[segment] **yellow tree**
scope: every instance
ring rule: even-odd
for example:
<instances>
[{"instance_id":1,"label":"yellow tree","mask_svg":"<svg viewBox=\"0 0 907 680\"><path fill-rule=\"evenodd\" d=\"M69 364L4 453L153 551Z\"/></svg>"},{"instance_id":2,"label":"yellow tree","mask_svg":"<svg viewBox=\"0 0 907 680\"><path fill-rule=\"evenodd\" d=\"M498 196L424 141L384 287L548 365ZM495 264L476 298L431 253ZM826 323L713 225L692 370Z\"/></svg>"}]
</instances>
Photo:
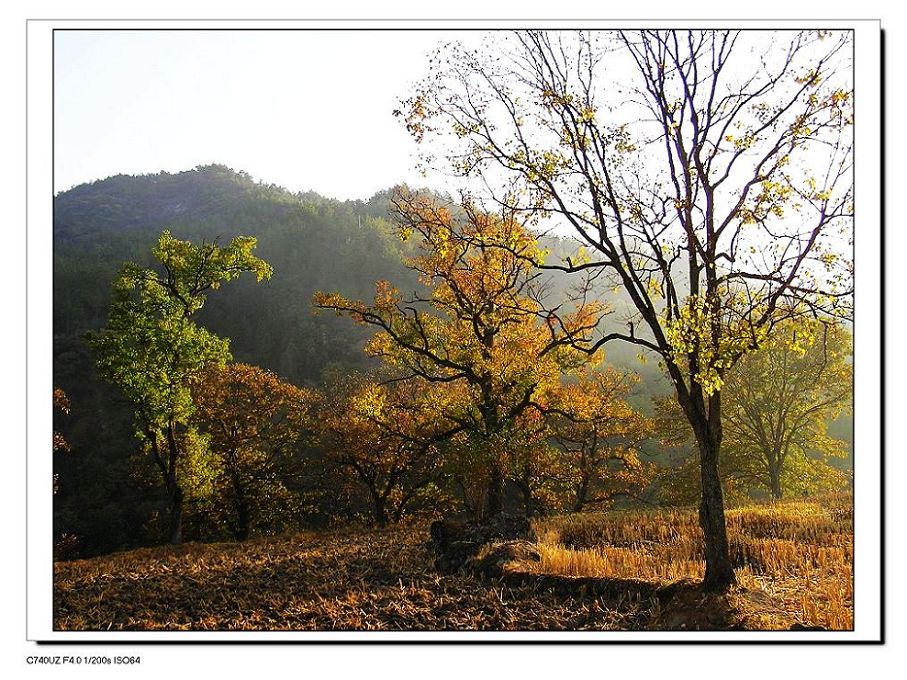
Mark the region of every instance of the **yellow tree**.
<instances>
[{"instance_id":1,"label":"yellow tree","mask_svg":"<svg viewBox=\"0 0 907 680\"><path fill-rule=\"evenodd\" d=\"M726 372L748 352L760 346L784 316L848 315L851 304L850 236L853 218L851 36L847 31L644 31L518 31L508 37L497 35L479 48L447 43L430 63L428 74L397 112L425 151L426 161L476 181L489 198L528 219L555 220L570 230L590 254L560 263L536 263L568 272L599 271L623 295L625 327L608 329L599 342L624 341L656 355L671 379L679 406L695 434L700 464L700 523L705 541L705 588L719 591L736 582L729 552L719 471L722 430L721 388Z\"/></svg>"},{"instance_id":2,"label":"yellow tree","mask_svg":"<svg viewBox=\"0 0 907 680\"><path fill-rule=\"evenodd\" d=\"M315 420L317 429L328 460L350 474L367 492L375 523L380 527L401 520L417 501L438 497L442 462L438 444L461 431L462 427L445 419L442 404L448 397L438 386L412 380L382 384L353 375L330 383L320 397Z\"/></svg>"},{"instance_id":3,"label":"yellow tree","mask_svg":"<svg viewBox=\"0 0 907 680\"><path fill-rule=\"evenodd\" d=\"M654 435L652 423L625 400L638 377L610 369L585 373L581 379L562 388L546 410L549 419L551 435L567 456L573 510L577 512L591 504L598 505L611 502L619 497L639 498L654 478L654 465L640 460L640 444Z\"/></svg>"},{"instance_id":4,"label":"yellow tree","mask_svg":"<svg viewBox=\"0 0 907 680\"><path fill-rule=\"evenodd\" d=\"M286 484L295 474L301 440L310 428L309 410L315 397L308 391L283 381L273 373L259 367L239 363L207 369L192 382L191 391L195 409L191 422L207 437L207 447L217 457L226 486L224 493L232 509L231 523L236 540L246 540L255 524L262 520L276 500L287 496Z\"/></svg>"},{"instance_id":5,"label":"yellow tree","mask_svg":"<svg viewBox=\"0 0 907 680\"><path fill-rule=\"evenodd\" d=\"M545 312L538 300L544 287L531 263L543 256L533 236L507 211L499 215L478 211L468 201L455 208L401 190L393 203L403 239L418 235L421 251L407 263L418 272L429 292L405 297L385 282L379 282L372 306L334 294L316 294L315 304L379 329L365 349L370 355L382 358L405 379L451 386L460 397L447 406L443 416L463 429L473 455L488 468L484 515L494 515L503 511L506 457L516 421L540 396L557 387L562 375L582 368L591 357L576 346L589 341L605 310L599 303L580 302L564 313Z\"/></svg>"}]
</instances>

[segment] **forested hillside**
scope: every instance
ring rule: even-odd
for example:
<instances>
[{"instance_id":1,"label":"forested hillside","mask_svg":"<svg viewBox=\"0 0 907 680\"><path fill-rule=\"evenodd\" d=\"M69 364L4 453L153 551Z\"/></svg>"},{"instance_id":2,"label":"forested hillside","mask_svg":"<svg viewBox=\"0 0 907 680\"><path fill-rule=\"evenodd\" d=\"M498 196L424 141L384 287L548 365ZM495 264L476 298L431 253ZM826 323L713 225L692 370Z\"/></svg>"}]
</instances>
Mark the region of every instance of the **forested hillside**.
<instances>
[{"instance_id":1,"label":"forested hillside","mask_svg":"<svg viewBox=\"0 0 907 680\"><path fill-rule=\"evenodd\" d=\"M90 552L143 542L140 529L160 503L154 488L136 479L130 455L138 448L133 435L132 412L113 386L97 380L84 335L104 325L110 304L111 284L124 260L149 265L151 248L165 227L181 239L224 243L241 233L258 237L258 253L275 268L271 280L259 286L240 280L212 298L200 316L200 322L218 335L230 338L234 359L268 368L294 384L315 384L332 365L346 371L365 368L368 360L360 350L366 333L331 314L313 315L311 297L317 289L336 289L352 296L367 297L373 293L375 280L388 280L404 289L412 287L416 278L401 262L403 244L395 235L387 217L388 193L379 193L367 201L338 202L312 194L294 194L277 187L256 183L247 175L214 165L176 174L164 173L140 177L118 176L74 188L56 197L54 216L54 385L64 390L73 407L68 415L57 414L59 428L70 443L71 451L56 454L59 492L55 501L59 532L78 535L83 547Z\"/></svg>"},{"instance_id":2,"label":"forested hillside","mask_svg":"<svg viewBox=\"0 0 907 680\"><path fill-rule=\"evenodd\" d=\"M349 374L379 366L361 351L372 330L331 313L316 314L311 300L317 291L332 291L357 301L373 297L376 281L385 281L405 292L419 288L416 273L403 262L419 248L415 241L401 241L389 213L391 188L363 201L340 202L311 193L295 194L223 166L213 165L175 174L164 173L136 177L120 175L74 188L57 196L54 205L54 385L68 397L69 411L54 410L55 426L68 443L68 450L55 450L55 539L63 552L86 555L161 541L162 492L148 461L142 458L134 432L134 411L115 386L98 379L94 359L85 341L86 334L105 325L111 299L111 285L125 260L151 267L151 252L163 229L186 241L226 243L240 234L257 238L256 254L273 267L273 277L259 284L241 278L211 297L198 315L199 323L220 337L229 338L234 361L268 369L295 386L315 388ZM627 399L635 407L650 413L652 396L669 390L655 361L639 362L636 346L609 343L605 361L640 374L641 380ZM270 531L321 524L329 518L318 509L325 501L301 482L294 502L308 504L303 512L298 505L276 512ZM194 523L190 507L188 533L189 539L223 539L209 520ZM561 300L572 283L566 275L548 274L548 295ZM574 249L570 241L547 238L543 243L557 258ZM332 493L331 506L351 492L320 480L321 493ZM643 445L652 460L668 461L656 437ZM849 420L834 433L849 439ZM598 291L620 306L614 292ZM350 500L347 512L362 510Z\"/></svg>"},{"instance_id":3,"label":"forested hillside","mask_svg":"<svg viewBox=\"0 0 907 680\"><path fill-rule=\"evenodd\" d=\"M124 261L150 266L152 247L165 227L181 240L224 243L241 234L257 237L257 254L273 266L273 277L261 285L241 279L213 296L199 315L199 322L217 335L229 338L234 360L262 367L297 385L317 385L326 377L365 370L376 365L361 350L371 331L329 313L314 314L312 295L319 290L337 291L357 300L372 297L376 281L385 280L404 291L418 288L417 275L402 262L417 246L400 240L389 217L390 188L364 201L339 202L310 192L294 194L282 188L257 182L248 175L217 164L175 174L164 173L136 177L121 175L76 187L54 198L54 384L66 394L72 406L68 415L55 411L56 429L64 433L71 450L55 454L58 491L55 501L57 535L78 536L79 550L91 553L152 541L156 528L148 525L160 507L160 491L136 470L133 413L114 386L99 380L84 335L105 325L111 298L111 285ZM562 276L554 285L555 292L567 285ZM552 242L553 249L569 246ZM635 356L628 348L625 359Z\"/></svg>"},{"instance_id":4,"label":"forested hillside","mask_svg":"<svg viewBox=\"0 0 907 680\"><path fill-rule=\"evenodd\" d=\"M235 359L265 366L294 382L318 379L323 368L331 363L358 364L363 360L358 347L363 337L328 315L316 318L311 314L311 295L317 289L336 288L356 297L372 294L375 280L386 279L404 288L411 287L415 277L401 264L401 244L387 219L387 193L376 194L371 200L341 203L312 194L293 194L277 187L258 184L248 176L221 166L208 166L188 172L137 177L118 176L75 188L56 197L54 220L55 253L54 332L59 341L78 337L86 330L102 326L106 317L112 280L125 259L148 265L150 250L163 228L169 228L178 239L226 242L241 233L258 237L258 254L274 266L274 276L265 288L239 283L210 301L201 321L215 333L231 338Z\"/></svg>"}]
</instances>

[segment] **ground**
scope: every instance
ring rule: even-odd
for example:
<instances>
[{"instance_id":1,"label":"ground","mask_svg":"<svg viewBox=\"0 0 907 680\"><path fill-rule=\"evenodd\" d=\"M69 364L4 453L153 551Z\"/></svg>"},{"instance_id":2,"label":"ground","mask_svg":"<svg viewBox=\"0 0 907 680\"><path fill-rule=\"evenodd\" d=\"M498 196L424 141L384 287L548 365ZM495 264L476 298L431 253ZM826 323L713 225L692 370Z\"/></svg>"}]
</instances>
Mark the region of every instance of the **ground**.
<instances>
[{"instance_id":1,"label":"ground","mask_svg":"<svg viewBox=\"0 0 907 680\"><path fill-rule=\"evenodd\" d=\"M342 530L233 543L151 548L55 564L54 615L57 630L615 630L640 629L788 628L792 625L845 629L852 627L852 526L849 499L824 499L752 506L729 512L729 528L741 587L719 597L703 594L694 586L702 567L694 510L591 513L535 521L540 561L513 561L497 579L466 573L447 576L434 572L426 522L383 530Z\"/></svg>"}]
</instances>

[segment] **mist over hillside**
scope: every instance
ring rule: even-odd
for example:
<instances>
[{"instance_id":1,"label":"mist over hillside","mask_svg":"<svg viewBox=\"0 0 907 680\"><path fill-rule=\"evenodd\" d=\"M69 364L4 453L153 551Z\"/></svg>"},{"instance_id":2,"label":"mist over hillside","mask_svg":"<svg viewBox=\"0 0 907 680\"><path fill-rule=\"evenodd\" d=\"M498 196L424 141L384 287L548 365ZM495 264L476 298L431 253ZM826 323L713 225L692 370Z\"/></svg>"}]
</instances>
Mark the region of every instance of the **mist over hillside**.
<instances>
[{"instance_id":1,"label":"mist over hillside","mask_svg":"<svg viewBox=\"0 0 907 680\"><path fill-rule=\"evenodd\" d=\"M222 165L210 165L179 173L136 176L120 175L78 186L54 197L54 385L67 393L72 405L70 414L55 413L55 427L72 444L70 452L54 454L60 489L55 499L55 534L77 534L88 554L150 541L137 527L147 526L161 505L160 491L135 474L133 457L139 450L133 432L133 411L114 387L98 380L84 334L105 325L111 297L111 285L124 261L152 265L151 252L164 228L180 239L224 243L241 234L258 238L256 254L274 266L271 280L258 284L240 278L212 295L197 318L216 335L230 338L234 360L260 366L299 386L317 386L326 374L365 370L376 365L361 351L370 331L332 313L314 314L311 298L316 291L336 291L354 299L371 300L377 280L387 280L405 294L423 288L414 273L403 260L417 251L418 244L399 240L389 211L392 188L364 200L336 201L311 192L293 193ZM607 362L641 374L631 401L636 408L651 411L651 395L668 393L670 387L653 357L643 364L637 357L637 347L617 342L606 346ZM575 280L555 271L548 279L548 295L554 300L566 299ZM543 241L555 258L570 252L577 243L548 237ZM835 427L837 436L850 439L850 419ZM619 309L621 300L608 288L599 292ZM607 322L618 325L625 323L617 312Z\"/></svg>"},{"instance_id":2,"label":"mist over hillside","mask_svg":"<svg viewBox=\"0 0 907 680\"><path fill-rule=\"evenodd\" d=\"M422 287L402 260L417 247L398 240L388 212L391 188L364 200L340 202L311 192L293 193L279 187L254 181L250 176L217 164L179 173L136 176L120 175L79 186L56 196L54 206L54 334L60 340L73 339L104 324L110 299L110 285L123 261L151 264L151 249L164 228L180 239L226 242L240 234L258 238L257 253L274 267L274 277L262 287L241 281L226 287L210 299L200 318L213 332L230 337L235 358L267 367L294 382L316 381L325 367L336 362L362 367L361 346L365 332L331 315L313 315L311 296L317 290L338 291L352 298L370 299L376 280L387 280L405 293ZM609 360L639 368L634 347L608 346ZM571 283L568 276L554 273L549 284L552 296L564 298ZM573 247L568 240L546 239L546 245L556 253Z\"/></svg>"}]
</instances>

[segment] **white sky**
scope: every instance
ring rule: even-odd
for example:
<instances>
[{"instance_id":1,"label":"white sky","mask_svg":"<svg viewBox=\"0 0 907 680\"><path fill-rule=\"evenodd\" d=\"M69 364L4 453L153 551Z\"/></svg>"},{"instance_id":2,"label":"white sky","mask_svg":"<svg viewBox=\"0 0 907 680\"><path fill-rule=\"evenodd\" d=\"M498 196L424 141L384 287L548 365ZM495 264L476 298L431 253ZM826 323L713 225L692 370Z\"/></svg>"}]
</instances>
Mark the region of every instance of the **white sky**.
<instances>
[{"instance_id":1,"label":"white sky","mask_svg":"<svg viewBox=\"0 0 907 680\"><path fill-rule=\"evenodd\" d=\"M313 190L336 199L365 198L396 183L427 184L414 170L415 144L392 113L413 82L427 73L426 55L440 41L463 36L448 32L402 31L56 31L55 42L55 192L118 173L135 174L186 170L201 164L222 163L260 179L296 190Z\"/></svg>"}]
</instances>

